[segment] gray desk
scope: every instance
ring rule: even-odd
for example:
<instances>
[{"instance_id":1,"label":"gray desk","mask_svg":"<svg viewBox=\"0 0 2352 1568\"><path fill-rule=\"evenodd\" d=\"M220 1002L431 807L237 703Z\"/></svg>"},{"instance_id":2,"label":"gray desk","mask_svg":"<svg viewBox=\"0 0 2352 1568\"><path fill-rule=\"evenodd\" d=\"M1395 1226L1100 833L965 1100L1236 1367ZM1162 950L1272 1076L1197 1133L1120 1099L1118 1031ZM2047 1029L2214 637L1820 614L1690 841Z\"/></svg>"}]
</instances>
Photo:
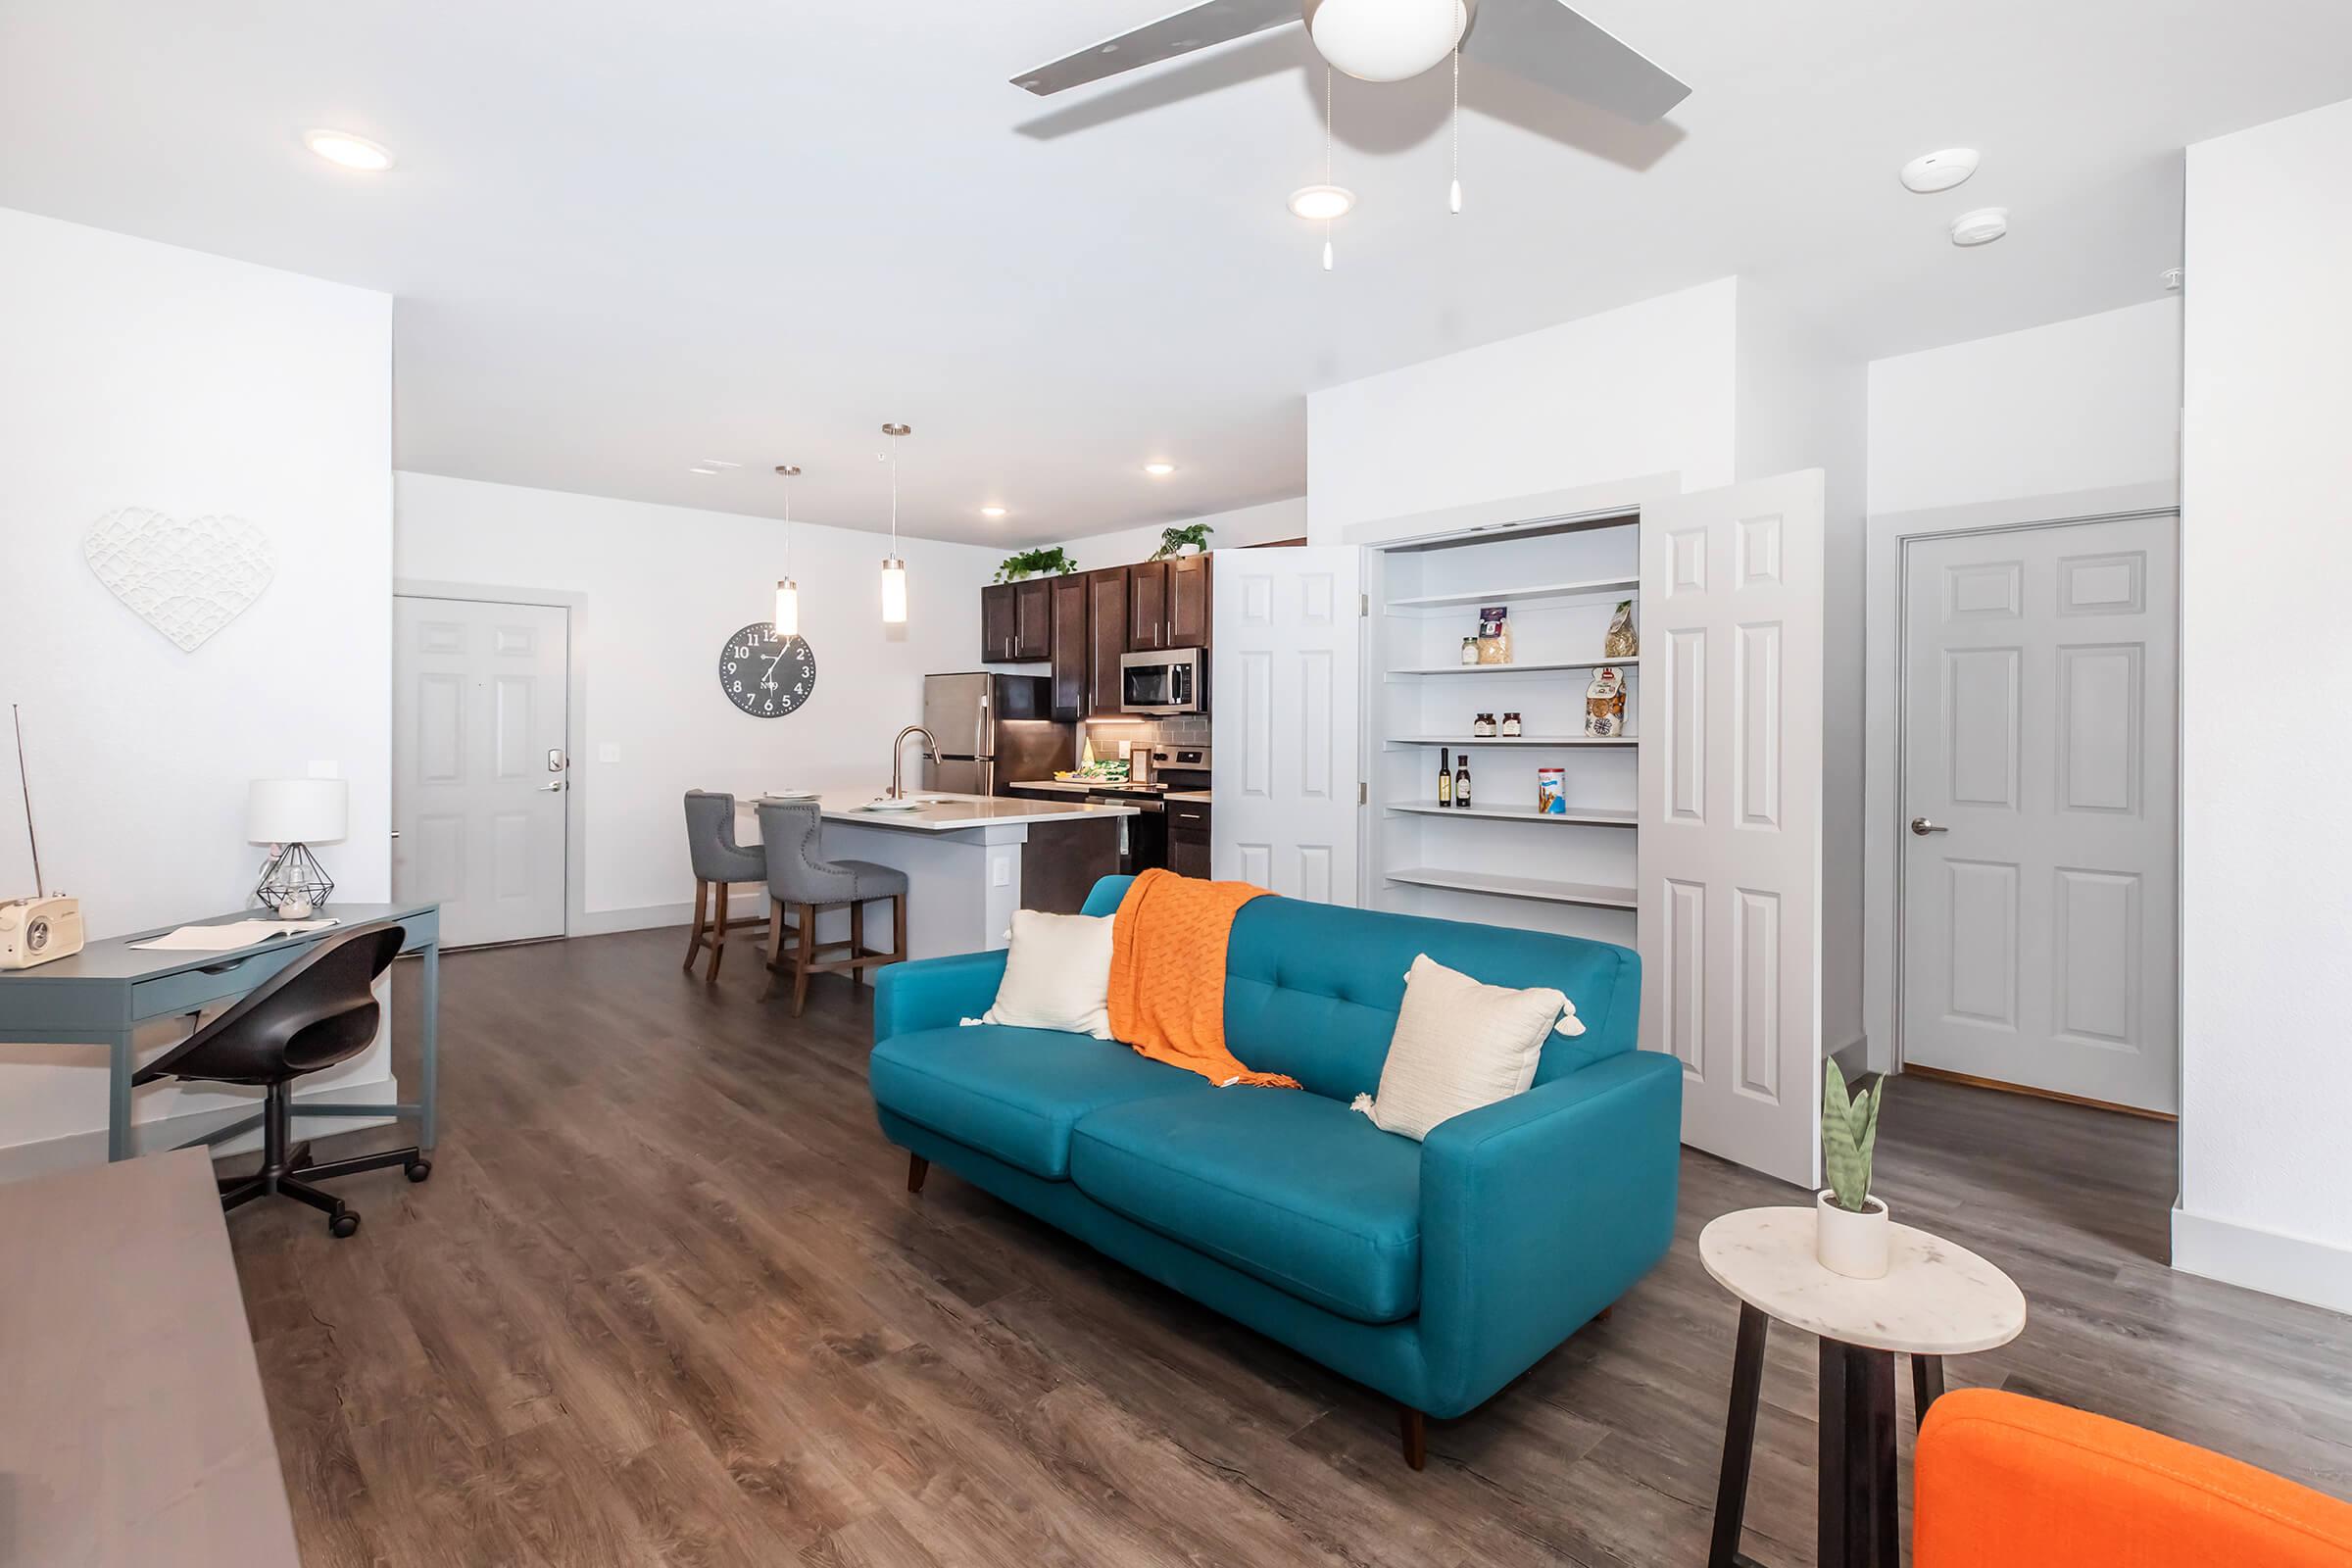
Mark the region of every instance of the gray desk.
<instances>
[{"instance_id":1,"label":"gray desk","mask_svg":"<svg viewBox=\"0 0 2352 1568\"><path fill-rule=\"evenodd\" d=\"M211 1166L201 1153L189 1151L0 1185L0 1384L8 1403L0 1427L0 1563L113 1568L298 1568L295 1536L250 1331Z\"/></svg>"},{"instance_id":2,"label":"gray desk","mask_svg":"<svg viewBox=\"0 0 2352 1568\"><path fill-rule=\"evenodd\" d=\"M373 905L336 903L322 911L342 922L334 927L222 953L138 951L130 945L177 928L172 925L92 944L74 956L22 971L0 971L0 1044L83 1044L108 1047L111 1054L109 1159L123 1160L137 1153L132 1118L133 1034L141 1023L193 1013L204 1006L240 998L282 970L318 941L367 925L397 923L406 929L402 952L417 954L421 961L419 1099L391 1104L295 1102L295 1117L415 1117L421 1149L430 1152L436 1141L438 965L438 904ZM223 1142L261 1124L260 1112L208 1136L203 1143ZM258 908L188 923L212 924L268 914Z\"/></svg>"}]
</instances>

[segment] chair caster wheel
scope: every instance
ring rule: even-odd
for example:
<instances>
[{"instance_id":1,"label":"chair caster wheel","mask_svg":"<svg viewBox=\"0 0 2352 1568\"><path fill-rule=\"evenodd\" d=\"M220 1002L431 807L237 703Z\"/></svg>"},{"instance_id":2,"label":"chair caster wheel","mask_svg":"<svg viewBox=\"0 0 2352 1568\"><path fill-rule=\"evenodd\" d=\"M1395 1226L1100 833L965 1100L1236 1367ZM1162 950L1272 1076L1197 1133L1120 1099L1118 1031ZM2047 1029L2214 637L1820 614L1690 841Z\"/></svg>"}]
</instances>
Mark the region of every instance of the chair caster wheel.
<instances>
[{"instance_id":1,"label":"chair caster wheel","mask_svg":"<svg viewBox=\"0 0 2352 1568\"><path fill-rule=\"evenodd\" d=\"M346 1239L355 1234L360 1227L361 1215L346 1209L330 1215L327 1225L330 1235L338 1239Z\"/></svg>"},{"instance_id":2,"label":"chair caster wheel","mask_svg":"<svg viewBox=\"0 0 2352 1568\"><path fill-rule=\"evenodd\" d=\"M405 1175L413 1183L422 1183L428 1179L433 1168L430 1159L421 1157L407 1162L404 1166Z\"/></svg>"}]
</instances>

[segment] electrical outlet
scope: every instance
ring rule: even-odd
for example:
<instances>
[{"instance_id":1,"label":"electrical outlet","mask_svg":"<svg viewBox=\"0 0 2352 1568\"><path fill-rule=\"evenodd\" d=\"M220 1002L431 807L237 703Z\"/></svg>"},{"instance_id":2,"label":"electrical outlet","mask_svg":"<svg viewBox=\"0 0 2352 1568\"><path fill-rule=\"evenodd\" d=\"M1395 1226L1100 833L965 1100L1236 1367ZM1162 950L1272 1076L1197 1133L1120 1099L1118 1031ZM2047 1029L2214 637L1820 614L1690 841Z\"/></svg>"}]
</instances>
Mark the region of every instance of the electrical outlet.
<instances>
[{"instance_id":1,"label":"electrical outlet","mask_svg":"<svg viewBox=\"0 0 2352 1568\"><path fill-rule=\"evenodd\" d=\"M332 760L314 760L307 762L307 776L314 779L335 779L342 777L339 763Z\"/></svg>"},{"instance_id":2,"label":"electrical outlet","mask_svg":"<svg viewBox=\"0 0 2352 1568\"><path fill-rule=\"evenodd\" d=\"M1011 865L1008 858L1000 856L992 858L993 884L998 887L1009 887L1011 880Z\"/></svg>"}]
</instances>

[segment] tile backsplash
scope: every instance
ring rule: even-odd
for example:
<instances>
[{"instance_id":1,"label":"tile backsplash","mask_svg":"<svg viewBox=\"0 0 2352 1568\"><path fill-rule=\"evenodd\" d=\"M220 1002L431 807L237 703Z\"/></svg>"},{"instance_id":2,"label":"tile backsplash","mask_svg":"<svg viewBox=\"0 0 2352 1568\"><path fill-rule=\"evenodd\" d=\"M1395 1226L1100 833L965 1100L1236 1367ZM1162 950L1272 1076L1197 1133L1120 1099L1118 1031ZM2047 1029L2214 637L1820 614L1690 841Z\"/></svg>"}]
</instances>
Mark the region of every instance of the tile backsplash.
<instances>
[{"instance_id":1,"label":"tile backsplash","mask_svg":"<svg viewBox=\"0 0 2352 1568\"><path fill-rule=\"evenodd\" d=\"M1213 744L1211 718L1203 714L1187 714L1128 721L1089 721L1085 726L1092 738L1098 758L1116 758L1121 742L1143 751L1157 745L1184 746L1207 746Z\"/></svg>"}]
</instances>

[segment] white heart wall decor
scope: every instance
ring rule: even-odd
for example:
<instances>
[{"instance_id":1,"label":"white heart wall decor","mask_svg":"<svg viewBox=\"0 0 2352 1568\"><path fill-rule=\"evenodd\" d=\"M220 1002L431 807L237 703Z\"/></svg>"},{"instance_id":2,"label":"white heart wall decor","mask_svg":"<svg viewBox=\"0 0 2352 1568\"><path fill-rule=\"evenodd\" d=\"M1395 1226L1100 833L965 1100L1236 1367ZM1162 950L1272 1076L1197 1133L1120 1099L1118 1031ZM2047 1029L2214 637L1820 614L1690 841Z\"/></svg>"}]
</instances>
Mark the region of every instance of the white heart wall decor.
<instances>
[{"instance_id":1,"label":"white heart wall decor","mask_svg":"<svg viewBox=\"0 0 2352 1568\"><path fill-rule=\"evenodd\" d=\"M128 507L102 517L85 536L84 556L95 576L121 601L185 652L194 651L260 598L274 577L274 553L268 536L254 524L233 515L205 515L186 521L144 508Z\"/></svg>"}]
</instances>

